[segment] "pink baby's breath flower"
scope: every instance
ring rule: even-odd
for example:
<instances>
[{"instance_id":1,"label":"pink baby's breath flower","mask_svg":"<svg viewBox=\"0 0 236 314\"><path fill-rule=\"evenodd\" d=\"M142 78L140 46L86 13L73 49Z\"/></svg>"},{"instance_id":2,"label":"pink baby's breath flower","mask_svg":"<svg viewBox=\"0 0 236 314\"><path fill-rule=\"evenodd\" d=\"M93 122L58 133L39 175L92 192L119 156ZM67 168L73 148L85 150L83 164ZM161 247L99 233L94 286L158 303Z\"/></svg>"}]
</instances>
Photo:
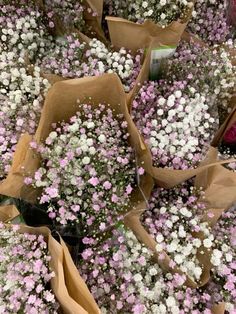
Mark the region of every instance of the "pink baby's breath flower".
<instances>
[{"instance_id":1,"label":"pink baby's breath flower","mask_svg":"<svg viewBox=\"0 0 236 314\"><path fill-rule=\"evenodd\" d=\"M91 185L96 186L99 184L99 179L95 177L93 177L88 180L88 181Z\"/></svg>"},{"instance_id":2,"label":"pink baby's breath flower","mask_svg":"<svg viewBox=\"0 0 236 314\"><path fill-rule=\"evenodd\" d=\"M138 173L139 175L143 175L145 171L141 166L139 169L138 167Z\"/></svg>"}]
</instances>

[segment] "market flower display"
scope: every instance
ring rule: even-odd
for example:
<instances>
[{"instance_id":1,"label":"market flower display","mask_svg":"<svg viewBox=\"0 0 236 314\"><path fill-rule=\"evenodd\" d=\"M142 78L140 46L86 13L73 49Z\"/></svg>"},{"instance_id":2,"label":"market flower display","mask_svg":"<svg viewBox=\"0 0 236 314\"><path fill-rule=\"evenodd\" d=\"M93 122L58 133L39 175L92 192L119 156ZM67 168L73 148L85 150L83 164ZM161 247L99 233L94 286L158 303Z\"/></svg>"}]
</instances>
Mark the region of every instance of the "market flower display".
<instances>
[{"instance_id":1,"label":"market flower display","mask_svg":"<svg viewBox=\"0 0 236 314\"><path fill-rule=\"evenodd\" d=\"M8 221L7 225L0 222L0 313L7 314L69 313L122 314L236 314L236 281L235 193L236 177L236 132L235 111L231 111L235 105L236 81L235 0L144 0L106 0L102 1L76 0L9 0L0 2L0 183L1 196L0 220ZM127 19L120 24L121 32L110 22L109 30L116 33L119 44L112 46L109 40L106 24L106 15ZM130 27L128 32L138 39L134 49L121 44L127 23ZM38 230L14 224L23 220L31 226L46 224L48 228L42 236L43 228ZM184 178L194 168L198 171L196 179L178 181L178 174ZM161 48L174 51L171 56L160 59ZM150 66L159 68L155 81ZM66 80L53 86L56 80Z\"/></svg>"},{"instance_id":2,"label":"market flower display","mask_svg":"<svg viewBox=\"0 0 236 314\"><path fill-rule=\"evenodd\" d=\"M6 226L0 223L0 312L8 314L25 313L35 314L38 313L57 313L58 307L59 307L54 295L49 287L49 281L55 274L50 271L49 265L50 257L47 251L47 245L42 235L35 235L24 233L18 233L19 227L16 225L12 227Z\"/></svg>"}]
</instances>

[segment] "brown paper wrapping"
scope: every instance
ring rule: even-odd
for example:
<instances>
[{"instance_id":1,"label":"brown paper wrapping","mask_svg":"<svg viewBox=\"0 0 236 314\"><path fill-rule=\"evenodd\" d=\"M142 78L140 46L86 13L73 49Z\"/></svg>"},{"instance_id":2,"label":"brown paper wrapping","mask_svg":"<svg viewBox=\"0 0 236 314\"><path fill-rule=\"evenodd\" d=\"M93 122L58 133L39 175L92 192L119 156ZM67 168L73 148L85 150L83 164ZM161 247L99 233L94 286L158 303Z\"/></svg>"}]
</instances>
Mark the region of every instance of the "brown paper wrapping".
<instances>
[{"instance_id":1,"label":"brown paper wrapping","mask_svg":"<svg viewBox=\"0 0 236 314\"><path fill-rule=\"evenodd\" d=\"M139 24L126 20L122 18L114 17L106 17L108 25L111 42L117 49L123 47L130 50L134 53L137 53L137 50L142 49L146 49L146 54L141 70L135 83L134 87L128 94L128 102L131 103L140 88L140 84L143 84L149 77L149 70L151 54L152 50L159 47L163 45L172 45L177 46L179 42L187 24L186 21L177 21L173 22L164 28L150 20L145 21L144 24Z\"/></svg>"},{"instance_id":2,"label":"brown paper wrapping","mask_svg":"<svg viewBox=\"0 0 236 314\"><path fill-rule=\"evenodd\" d=\"M84 17L86 24L92 28L92 37L96 37L100 40L104 42L106 42L106 38L101 26L102 21L103 7L103 0L85 0L87 10L88 8L92 9L92 11L97 13L97 15L96 16L92 16L92 14L86 11L84 13Z\"/></svg>"},{"instance_id":3,"label":"brown paper wrapping","mask_svg":"<svg viewBox=\"0 0 236 314\"><path fill-rule=\"evenodd\" d=\"M19 217L19 213L17 209L14 205L2 205L4 206L0 206L0 221L4 222L8 222L17 217L18 215Z\"/></svg>"},{"instance_id":4,"label":"brown paper wrapping","mask_svg":"<svg viewBox=\"0 0 236 314\"><path fill-rule=\"evenodd\" d=\"M225 305L222 301L222 303L214 305L212 308L212 314L224 314L225 312Z\"/></svg>"},{"instance_id":5,"label":"brown paper wrapping","mask_svg":"<svg viewBox=\"0 0 236 314\"><path fill-rule=\"evenodd\" d=\"M74 267L68 269L68 265L74 264L73 263L68 251L64 250L64 243L59 244L52 236L50 231L47 227L33 228L23 225L19 227L21 233L29 233L38 235L42 234L44 236L48 246L49 255L51 256L50 267L55 273L55 277L52 278L51 282L51 286L52 290L61 306L63 313L68 314L87 314L100 313L100 311L82 278L80 276L78 270ZM73 295L69 295L73 286L70 280L72 277L74 281L77 281L77 290L73 290Z\"/></svg>"},{"instance_id":6,"label":"brown paper wrapping","mask_svg":"<svg viewBox=\"0 0 236 314\"><path fill-rule=\"evenodd\" d=\"M230 161L225 161L219 162L217 157L218 153L217 149L211 147L207 156L198 169L186 171L188 173L193 170L197 175L195 181L195 187L203 187L205 192L204 199L200 199L207 205L206 213L201 220L208 222L211 227L215 226L223 211L228 209L236 200L235 185L236 187L236 173L232 172L221 165ZM148 233L142 225L140 221L140 218L145 208L139 207L127 214L125 221L126 225L134 232L138 239L154 252L157 243L155 241ZM203 247L200 247L197 254L199 262L203 269L199 284L196 283L187 276L186 285L192 288L203 286L209 281L210 277L211 264L210 261L211 252ZM166 271L182 273L181 270L176 267L172 270L169 266L170 258L165 252L160 252L164 257L161 261L156 253L156 260L162 268L162 269ZM178 179L171 182L171 178L175 180L172 170L168 170L170 175L168 178L171 185L175 182L177 184ZM197 238L204 239L203 233L196 233L192 235ZM163 178L165 176L168 169L163 169ZM213 213L215 217L211 218L208 215L209 212ZM203 250L204 254L199 253Z\"/></svg>"}]
</instances>

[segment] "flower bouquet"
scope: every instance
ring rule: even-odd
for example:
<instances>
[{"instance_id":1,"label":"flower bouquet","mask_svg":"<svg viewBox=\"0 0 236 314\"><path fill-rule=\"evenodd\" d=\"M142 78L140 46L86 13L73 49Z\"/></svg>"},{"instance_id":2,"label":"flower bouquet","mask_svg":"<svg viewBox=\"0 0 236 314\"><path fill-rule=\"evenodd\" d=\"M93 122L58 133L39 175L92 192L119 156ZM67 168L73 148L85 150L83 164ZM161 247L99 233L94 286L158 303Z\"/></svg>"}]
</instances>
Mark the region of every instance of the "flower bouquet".
<instances>
[{"instance_id":1,"label":"flower bouquet","mask_svg":"<svg viewBox=\"0 0 236 314\"><path fill-rule=\"evenodd\" d=\"M38 228L32 228L22 225L5 225L0 222L0 242L1 262L0 289L1 293L0 302L0 307L1 313L37 313L41 312L46 313L58 313L59 308L65 313L84 313L100 313L98 308L86 285L80 276L73 263L69 252L62 239L60 239L61 245L53 238L50 231L46 227Z\"/></svg>"},{"instance_id":2,"label":"flower bouquet","mask_svg":"<svg viewBox=\"0 0 236 314\"><path fill-rule=\"evenodd\" d=\"M118 78L113 74L109 74L98 77L72 80L55 83L47 95L39 125L34 138L36 143L32 143L31 137L27 135L23 137L18 146L12 168L7 179L1 183L1 194L28 200L35 200L35 194L39 197L40 203L48 203L48 213L50 218L62 226L68 223L77 230L82 239L87 233L96 237L98 233L103 233L111 226L116 224L128 211L139 206L145 209L145 200L152 190L152 180L147 171L151 169L151 155L133 123L127 109L125 94ZM110 87L115 88L111 95ZM32 188L32 182L36 188Z\"/></svg>"}]
</instances>

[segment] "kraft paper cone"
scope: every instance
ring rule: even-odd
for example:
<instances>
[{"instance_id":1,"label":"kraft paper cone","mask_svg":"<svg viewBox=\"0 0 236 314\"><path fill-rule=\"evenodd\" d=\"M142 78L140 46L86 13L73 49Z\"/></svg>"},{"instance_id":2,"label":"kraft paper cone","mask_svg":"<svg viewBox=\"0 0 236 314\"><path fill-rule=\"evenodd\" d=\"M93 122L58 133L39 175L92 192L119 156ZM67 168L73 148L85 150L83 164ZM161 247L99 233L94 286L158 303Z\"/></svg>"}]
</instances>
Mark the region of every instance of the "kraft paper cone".
<instances>
[{"instance_id":1,"label":"kraft paper cone","mask_svg":"<svg viewBox=\"0 0 236 314\"><path fill-rule=\"evenodd\" d=\"M90 77L79 79L68 80L55 83L48 93L46 97L40 121L34 139L37 143L41 143L45 141L52 129L52 123L57 123L63 121L68 122L71 117L77 113L80 109L79 105L84 103L88 103L89 98L92 106L96 107L99 103L109 104L114 111L114 115L122 113L128 124L128 131L130 135L129 139L129 143L134 149L137 161L137 165L141 166L146 170L147 174L141 177L141 183L145 181L145 187L148 191L153 184L149 174L152 168L152 163L151 154L148 148L145 144L129 114L127 107L125 92L121 83L116 74L107 74L97 77ZM40 193L40 189L35 189L24 184L24 176L33 176L35 172L40 166L40 158L30 147L31 137L26 134L21 139L18 144L14 158L12 167L6 179L0 185L0 192L1 194L22 199L29 202L35 202ZM132 207L139 203L144 201L143 195L137 187L131 195L131 199ZM76 103L78 98L81 104Z\"/></svg>"},{"instance_id":2,"label":"kraft paper cone","mask_svg":"<svg viewBox=\"0 0 236 314\"><path fill-rule=\"evenodd\" d=\"M200 174L205 172L205 171L218 165L227 164L227 163L236 161L235 159L231 159L222 161L211 161L207 156L208 163L203 165L199 165L199 167L193 169L181 170L176 170L165 168L153 167L152 171L154 180L158 185L158 186L166 188L171 188L187 180ZM210 148L209 154L212 148Z\"/></svg>"},{"instance_id":3,"label":"kraft paper cone","mask_svg":"<svg viewBox=\"0 0 236 314\"><path fill-rule=\"evenodd\" d=\"M88 312L85 313L100 313L100 311L92 296L89 291L87 286L83 280L82 277L74 276L74 274L78 274L78 271L72 260L71 256L67 247L65 243L60 236L60 242L64 252L64 258L63 263L65 278L65 282L70 296Z\"/></svg>"},{"instance_id":4,"label":"kraft paper cone","mask_svg":"<svg viewBox=\"0 0 236 314\"><path fill-rule=\"evenodd\" d=\"M112 44L117 48L123 47L127 48L135 53L137 50L142 49L148 48L153 40L154 39L158 42L167 45L172 45L176 42L179 42L187 24L186 22L175 21L170 24L164 28L160 25L156 24L150 20L147 20L142 24L135 23L122 18L116 17L106 17L107 22L108 24L109 32Z\"/></svg>"},{"instance_id":5,"label":"kraft paper cone","mask_svg":"<svg viewBox=\"0 0 236 314\"><path fill-rule=\"evenodd\" d=\"M61 245L53 238L49 229L45 227L35 228L29 227L25 225L19 225L19 233L26 233L38 235L43 235L48 246L48 251L51 258L49 264L50 268L56 275L50 280L51 288L59 303L64 314L99 314L101 313L95 301L89 291L86 285L72 261L72 259L66 246L61 238ZM2 220L0 215L0 221L6 222L6 220ZM11 218L12 220L14 217L14 213Z\"/></svg>"}]
</instances>

